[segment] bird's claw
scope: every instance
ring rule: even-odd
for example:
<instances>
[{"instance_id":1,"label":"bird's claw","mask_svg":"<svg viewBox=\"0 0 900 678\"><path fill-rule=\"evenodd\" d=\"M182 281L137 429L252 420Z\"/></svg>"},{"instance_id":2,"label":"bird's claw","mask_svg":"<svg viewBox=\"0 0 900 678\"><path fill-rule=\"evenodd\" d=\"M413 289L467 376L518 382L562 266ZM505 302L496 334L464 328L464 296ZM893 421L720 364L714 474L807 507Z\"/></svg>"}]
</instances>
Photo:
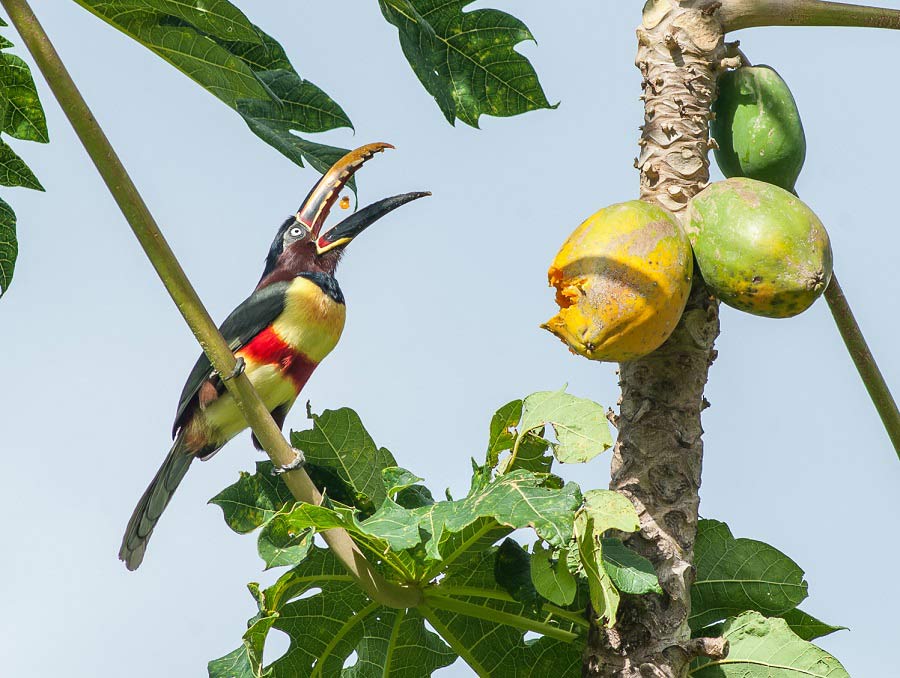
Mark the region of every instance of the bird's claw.
<instances>
[{"instance_id":1,"label":"bird's claw","mask_svg":"<svg viewBox=\"0 0 900 678\"><path fill-rule=\"evenodd\" d=\"M295 457L293 461L286 465L280 466L276 466L273 468L272 475L277 476L302 468L305 464L305 456L301 451L296 448L292 448L295 454Z\"/></svg>"},{"instance_id":2,"label":"bird's claw","mask_svg":"<svg viewBox=\"0 0 900 678\"><path fill-rule=\"evenodd\" d=\"M233 379L237 377L245 371L246 364L243 357L238 357L234 368L230 374L226 376L221 377L222 381L227 381Z\"/></svg>"}]
</instances>

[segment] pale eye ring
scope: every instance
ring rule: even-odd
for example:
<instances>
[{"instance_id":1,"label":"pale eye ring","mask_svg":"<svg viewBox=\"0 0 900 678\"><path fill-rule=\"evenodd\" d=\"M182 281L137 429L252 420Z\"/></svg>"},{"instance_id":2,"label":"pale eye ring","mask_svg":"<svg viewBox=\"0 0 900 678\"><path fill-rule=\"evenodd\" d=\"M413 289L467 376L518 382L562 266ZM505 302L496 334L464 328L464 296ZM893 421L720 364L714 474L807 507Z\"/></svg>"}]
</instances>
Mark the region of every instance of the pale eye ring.
<instances>
[{"instance_id":1,"label":"pale eye ring","mask_svg":"<svg viewBox=\"0 0 900 678\"><path fill-rule=\"evenodd\" d=\"M289 231L289 236L296 238L302 237L306 232L304 228L300 226L293 226Z\"/></svg>"}]
</instances>

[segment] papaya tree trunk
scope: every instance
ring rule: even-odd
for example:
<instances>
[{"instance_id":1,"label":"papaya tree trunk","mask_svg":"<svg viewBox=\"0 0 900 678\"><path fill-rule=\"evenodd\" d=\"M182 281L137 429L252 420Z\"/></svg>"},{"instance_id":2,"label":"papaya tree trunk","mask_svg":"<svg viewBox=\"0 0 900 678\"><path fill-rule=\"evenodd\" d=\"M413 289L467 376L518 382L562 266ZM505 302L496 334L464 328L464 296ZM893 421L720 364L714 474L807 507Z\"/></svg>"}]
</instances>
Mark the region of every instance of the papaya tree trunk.
<instances>
[{"instance_id":1,"label":"papaya tree trunk","mask_svg":"<svg viewBox=\"0 0 900 678\"><path fill-rule=\"evenodd\" d=\"M706 404L703 393L709 369L716 355L713 345L719 331L717 302L711 298L698 274L680 325L662 347L647 357L619 365L621 393L617 443L613 451L611 488L627 495L638 509L642 530L628 540L628 545L649 559L656 567L665 595L624 596L615 629L592 626L585 655L583 675L595 676L680 678L685 675L691 659L699 655L722 657L728 648L722 639L689 639L690 589L693 579L693 549L697 528L703 445L700 415ZM636 65L641 70L645 116L637 165L640 171L641 199L657 203L678 215L689 199L709 182L709 122L718 72L727 59L722 29L715 14L720 3L691 0L648 0L639 29Z\"/></svg>"}]
</instances>

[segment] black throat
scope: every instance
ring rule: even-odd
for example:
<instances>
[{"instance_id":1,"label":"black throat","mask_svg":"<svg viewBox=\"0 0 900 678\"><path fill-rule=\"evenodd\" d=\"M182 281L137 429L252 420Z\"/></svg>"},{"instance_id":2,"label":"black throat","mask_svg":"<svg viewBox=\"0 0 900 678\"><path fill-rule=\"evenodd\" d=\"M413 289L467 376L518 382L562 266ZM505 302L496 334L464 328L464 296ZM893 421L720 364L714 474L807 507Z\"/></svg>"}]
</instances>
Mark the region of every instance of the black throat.
<instances>
[{"instance_id":1,"label":"black throat","mask_svg":"<svg viewBox=\"0 0 900 678\"><path fill-rule=\"evenodd\" d=\"M313 282L323 290L323 292L338 304L345 304L345 300L343 294L335 277L329 274L321 272L303 272L296 275L299 277L303 277Z\"/></svg>"}]
</instances>

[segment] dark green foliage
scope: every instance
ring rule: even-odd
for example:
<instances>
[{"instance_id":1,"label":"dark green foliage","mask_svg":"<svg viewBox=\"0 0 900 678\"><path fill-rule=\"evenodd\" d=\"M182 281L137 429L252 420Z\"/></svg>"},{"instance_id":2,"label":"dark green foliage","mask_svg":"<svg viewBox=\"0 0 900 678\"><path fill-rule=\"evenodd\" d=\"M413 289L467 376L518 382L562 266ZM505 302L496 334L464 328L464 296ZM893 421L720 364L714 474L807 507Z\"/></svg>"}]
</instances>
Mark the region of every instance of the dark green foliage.
<instances>
[{"instance_id":1,"label":"dark green foliage","mask_svg":"<svg viewBox=\"0 0 900 678\"><path fill-rule=\"evenodd\" d=\"M15 55L0 51L0 185L8 187L22 187L43 191L43 187L28 166L2 138L4 134L17 139L47 143L49 139L45 116L29 67L22 59ZM12 279L18 254L18 245L16 231L16 215L7 202L0 198L0 297L8 289ZM0 50L12 48L14 44L0 35Z\"/></svg>"},{"instance_id":2,"label":"dark green foliage","mask_svg":"<svg viewBox=\"0 0 900 678\"><path fill-rule=\"evenodd\" d=\"M583 504L580 490L549 473L552 462L549 443L534 432L544 424L519 424L529 400L512 402L495 416L485 465L476 465L471 491L465 498L436 502L417 475L397 466L393 454L375 444L353 411L345 408L312 416L313 428L291 434L292 443L306 453L312 477L325 484L326 502L321 506L295 502L271 472L271 463L262 463L212 500L222 508L228 526L242 533L261 526L257 548L267 567L292 566L275 585L263 591L251 584L259 609L237 650L209 664L210 676L305 676L320 671L327 675L424 676L460 656L477 671L494 676L534 675L552 669L565 675L577 675L586 623L583 613L586 597L576 595L578 574L569 573L565 556L554 560L561 594L545 599L535 586L531 555L508 537L498 548L495 544L517 529L530 528L559 555L573 543L575 511ZM313 532L336 527L345 529L389 580L418 584L426 602L416 610L390 611L367 598L329 553L312 545ZM596 422L607 425L601 406L558 392L551 424L575 432L589 429L598 438ZM264 639L274 627L292 638L286 655L266 666L263 657ZM636 517L625 522L608 510L610 526L636 525ZM602 500L589 503L599 521L604 515ZM354 650L359 658L353 667L341 668ZM542 635L536 642L524 640L529 629ZM424 628L425 619L439 632L437 636Z\"/></svg>"},{"instance_id":3,"label":"dark green foliage","mask_svg":"<svg viewBox=\"0 0 900 678\"><path fill-rule=\"evenodd\" d=\"M342 127L352 127L350 120L340 106L315 85L299 76L279 43L256 26L235 6L226 0L200 3L169 0L75 0L81 5L114 27L133 38L167 61L241 115L252 131L301 167L305 161L322 173L345 153L345 149L312 142L295 135L294 131L304 134L316 133Z\"/></svg>"},{"instance_id":4,"label":"dark green foliage","mask_svg":"<svg viewBox=\"0 0 900 678\"><path fill-rule=\"evenodd\" d=\"M477 128L480 115L511 116L542 108L551 108L530 62L514 49L520 42L534 40L533 35L521 21L510 15L494 9L463 10L474 0L379 0L384 18L397 27L402 49L413 70L426 90L432 95L444 115L451 124L457 119Z\"/></svg>"}]
</instances>

